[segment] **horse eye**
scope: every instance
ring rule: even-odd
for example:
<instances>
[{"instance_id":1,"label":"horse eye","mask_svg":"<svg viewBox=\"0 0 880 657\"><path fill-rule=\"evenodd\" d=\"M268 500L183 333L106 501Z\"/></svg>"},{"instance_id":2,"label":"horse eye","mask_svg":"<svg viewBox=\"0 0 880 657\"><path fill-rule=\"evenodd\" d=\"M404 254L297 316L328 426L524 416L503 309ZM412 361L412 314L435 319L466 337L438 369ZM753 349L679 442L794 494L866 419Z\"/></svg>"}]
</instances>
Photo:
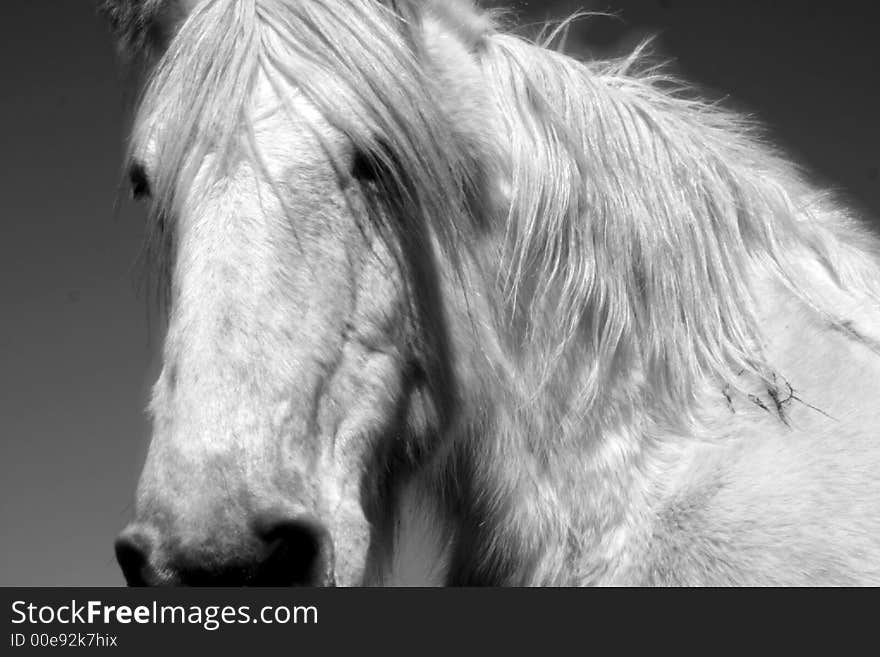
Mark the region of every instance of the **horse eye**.
<instances>
[{"instance_id":1,"label":"horse eye","mask_svg":"<svg viewBox=\"0 0 880 657\"><path fill-rule=\"evenodd\" d=\"M141 163L135 162L129 168L129 179L131 187L132 198L135 200L141 200L150 196L151 192L149 178L145 168Z\"/></svg>"},{"instance_id":2,"label":"horse eye","mask_svg":"<svg viewBox=\"0 0 880 657\"><path fill-rule=\"evenodd\" d=\"M359 149L355 154L352 165L352 169L351 173L353 178L362 182L375 182L378 178L378 163L372 155Z\"/></svg>"}]
</instances>

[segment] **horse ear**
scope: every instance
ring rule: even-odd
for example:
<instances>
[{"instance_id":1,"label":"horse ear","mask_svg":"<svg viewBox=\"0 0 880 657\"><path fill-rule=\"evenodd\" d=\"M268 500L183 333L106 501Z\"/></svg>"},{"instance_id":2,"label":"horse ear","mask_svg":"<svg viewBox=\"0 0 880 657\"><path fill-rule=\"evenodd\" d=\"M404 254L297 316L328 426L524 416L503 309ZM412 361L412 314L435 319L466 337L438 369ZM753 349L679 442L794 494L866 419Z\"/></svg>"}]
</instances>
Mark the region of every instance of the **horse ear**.
<instances>
[{"instance_id":1,"label":"horse ear","mask_svg":"<svg viewBox=\"0 0 880 657\"><path fill-rule=\"evenodd\" d=\"M135 23L140 12L140 6L142 3L135 0L97 0L97 11L109 24L115 35L121 36L127 31L129 26Z\"/></svg>"},{"instance_id":2,"label":"horse ear","mask_svg":"<svg viewBox=\"0 0 880 657\"><path fill-rule=\"evenodd\" d=\"M478 54L492 30L491 20L480 13L469 0L425 0L421 7L422 44L435 80L442 91L441 102L448 105L445 109L455 125L467 129L467 124L472 121L476 113L481 114L486 106L486 92Z\"/></svg>"},{"instance_id":3,"label":"horse ear","mask_svg":"<svg viewBox=\"0 0 880 657\"><path fill-rule=\"evenodd\" d=\"M480 50L489 34L494 30L494 22L491 13L481 10L470 0L425 0L423 21L428 31L441 32L453 37L470 52L475 52Z\"/></svg>"},{"instance_id":4,"label":"horse ear","mask_svg":"<svg viewBox=\"0 0 880 657\"><path fill-rule=\"evenodd\" d=\"M117 43L117 47L125 59L134 59L149 53L169 39L182 19L196 4L198 0L97 0L98 11L109 23Z\"/></svg>"},{"instance_id":5,"label":"horse ear","mask_svg":"<svg viewBox=\"0 0 880 657\"><path fill-rule=\"evenodd\" d=\"M480 58L495 30L493 15L478 9L471 0L423 0L420 8L424 52L429 60L428 66L439 91L437 98L458 142L460 154L472 180L474 197L470 199L474 212L484 217L505 204L504 194L495 193L504 187L503 181L506 177L502 157L496 152L498 127Z\"/></svg>"}]
</instances>

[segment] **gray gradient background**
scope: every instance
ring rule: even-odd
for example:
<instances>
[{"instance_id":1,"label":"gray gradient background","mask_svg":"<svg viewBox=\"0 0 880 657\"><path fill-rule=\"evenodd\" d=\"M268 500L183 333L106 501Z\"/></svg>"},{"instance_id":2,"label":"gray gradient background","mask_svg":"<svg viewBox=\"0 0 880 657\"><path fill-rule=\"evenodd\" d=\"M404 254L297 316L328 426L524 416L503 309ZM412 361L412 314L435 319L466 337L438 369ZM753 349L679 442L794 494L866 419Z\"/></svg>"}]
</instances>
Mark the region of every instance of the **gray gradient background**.
<instances>
[{"instance_id":1,"label":"gray gradient background","mask_svg":"<svg viewBox=\"0 0 880 657\"><path fill-rule=\"evenodd\" d=\"M0 182L0 301L0 585L119 585L123 580L113 560L112 539L129 518L137 476L146 452L149 428L142 410L158 363L154 361L162 330L148 334L145 302L135 294L134 267L142 233L142 211L125 202L114 214L124 130L122 92L109 39L89 0L3 0L0 10L0 126L4 166ZM525 22L564 15L579 8L618 11L619 19L598 19L574 30L572 46L593 54L621 53L646 33L659 33L658 49L689 79L762 118L776 140L824 181L873 215L880 215L880 113L878 21L870 2L790 2L650 0L560 1L511 2Z\"/></svg>"}]
</instances>

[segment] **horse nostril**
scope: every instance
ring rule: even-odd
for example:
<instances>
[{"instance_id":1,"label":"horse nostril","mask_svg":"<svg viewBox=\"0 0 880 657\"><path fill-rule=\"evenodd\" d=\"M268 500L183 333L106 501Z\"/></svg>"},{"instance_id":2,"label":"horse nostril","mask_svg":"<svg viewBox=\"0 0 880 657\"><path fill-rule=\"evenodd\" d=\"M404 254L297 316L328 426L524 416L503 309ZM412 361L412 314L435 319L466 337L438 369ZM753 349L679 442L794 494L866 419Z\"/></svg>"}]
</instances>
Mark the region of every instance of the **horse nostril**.
<instances>
[{"instance_id":1,"label":"horse nostril","mask_svg":"<svg viewBox=\"0 0 880 657\"><path fill-rule=\"evenodd\" d=\"M324 586L332 584L332 551L327 530L319 523L310 518L301 518L290 520L265 520L257 523L257 533L264 543L266 551L263 559L253 577L253 583L257 585L292 586Z\"/></svg>"},{"instance_id":2,"label":"horse nostril","mask_svg":"<svg viewBox=\"0 0 880 657\"><path fill-rule=\"evenodd\" d=\"M294 518L275 516L261 516L251 527L253 533L243 533L247 541L241 544L216 540L191 541L186 549L180 550L181 541L176 539L170 543L178 548L173 552L167 552L168 545L163 544L163 560L159 561L158 537L143 525L133 525L122 532L115 543L116 557L129 586L183 585L188 586L325 586L333 584L333 557L329 532L319 523L308 517Z\"/></svg>"},{"instance_id":3,"label":"horse nostril","mask_svg":"<svg viewBox=\"0 0 880 657\"><path fill-rule=\"evenodd\" d=\"M115 550L116 558L123 572L127 585L133 587L148 586L150 582L150 558L152 550L152 542L146 534L135 529L127 529L115 541Z\"/></svg>"}]
</instances>

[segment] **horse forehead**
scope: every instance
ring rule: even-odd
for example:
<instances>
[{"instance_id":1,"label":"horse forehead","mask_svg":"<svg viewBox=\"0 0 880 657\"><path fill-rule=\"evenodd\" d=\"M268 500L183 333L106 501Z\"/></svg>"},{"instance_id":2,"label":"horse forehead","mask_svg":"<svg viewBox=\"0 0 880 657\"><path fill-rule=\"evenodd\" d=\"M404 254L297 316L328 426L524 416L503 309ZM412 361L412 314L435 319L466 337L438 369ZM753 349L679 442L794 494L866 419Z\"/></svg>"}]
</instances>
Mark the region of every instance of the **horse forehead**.
<instances>
[{"instance_id":1,"label":"horse forehead","mask_svg":"<svg viewBox=\"0 0 880 657\"><path fill-rule=\"evenodd\" d=\"M250 124L257 136L283 131L288 138L333 150L347 142L343 132L318 104L315 100L297 86L290 86L280 92L265 72L260 72L249 98L248 105ZM322 93L329 97L337 96L341 97L344 93L344 88L336 77L328 73L321 77L320 82ZM350 117L349 112L337 107L337 113Z\"/></svg>"}]
</instances>

